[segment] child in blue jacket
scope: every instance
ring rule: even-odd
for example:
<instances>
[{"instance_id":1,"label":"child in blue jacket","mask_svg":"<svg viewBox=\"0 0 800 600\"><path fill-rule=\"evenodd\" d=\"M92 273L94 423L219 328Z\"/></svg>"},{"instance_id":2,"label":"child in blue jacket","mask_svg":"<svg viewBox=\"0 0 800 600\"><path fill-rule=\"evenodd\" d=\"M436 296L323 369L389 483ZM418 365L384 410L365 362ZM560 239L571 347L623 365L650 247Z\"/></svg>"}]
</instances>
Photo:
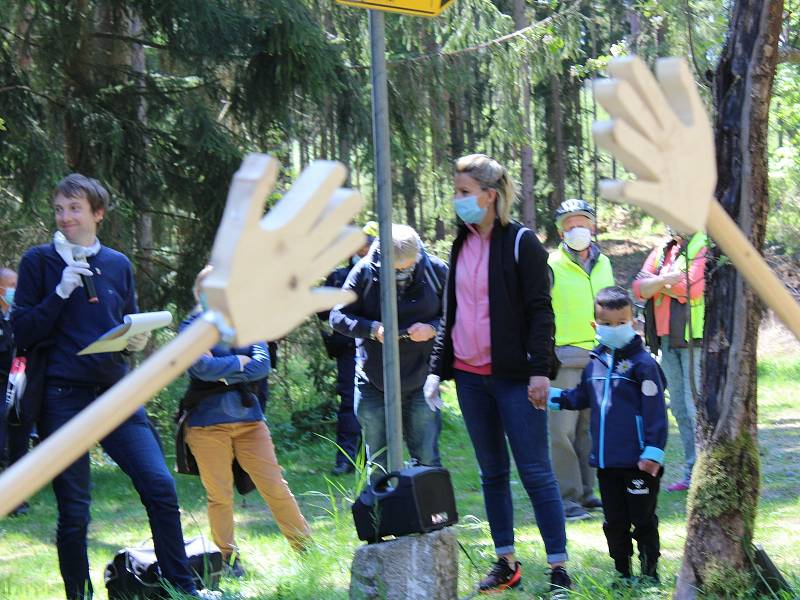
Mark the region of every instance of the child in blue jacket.
<instances>
[{"instance_id":1,"label":"child in blue jacket","mask_svg":"<svg viewBox=\"0 0 800 600\"><path fill-rule=\"evenodd\" d=\"M575 410L591 408L592 449L589 461L597 470L605 521L603 527L611 556L621 577L631 581L631 560L634 538L638 544L642 576L658 581L657 566L660 549L656 508L668 429L664 397L665 379L662 370L632 328L633 304L626 290L618 286L601 289L595 300L595 328L599 342L583 372L580 384L569 391L551 387L549 408Z\"/></svg>"}]
</instances>

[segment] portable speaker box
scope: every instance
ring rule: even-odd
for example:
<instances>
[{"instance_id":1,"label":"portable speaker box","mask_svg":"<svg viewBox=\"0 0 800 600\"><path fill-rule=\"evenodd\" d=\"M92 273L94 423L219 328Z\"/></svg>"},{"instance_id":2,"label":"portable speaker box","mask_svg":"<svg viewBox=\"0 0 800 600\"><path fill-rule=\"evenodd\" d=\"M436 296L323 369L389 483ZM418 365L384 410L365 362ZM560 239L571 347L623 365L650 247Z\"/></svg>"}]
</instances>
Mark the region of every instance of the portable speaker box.
<instances>
[{"instance_id":1,"label":"portable speaker box","mask_svg":"<svg viewBox=\"0 0 800 600\"><path fill-rule=\"evenodd\" d=\"M359 539L370 543L379 541L386 536L400 536L437 530L457 523L458 517L453 489L449 472L445 468L416 466L387 474L372 484L367 486L353 505L352 512Z\"/></svg>"}]
</instances>

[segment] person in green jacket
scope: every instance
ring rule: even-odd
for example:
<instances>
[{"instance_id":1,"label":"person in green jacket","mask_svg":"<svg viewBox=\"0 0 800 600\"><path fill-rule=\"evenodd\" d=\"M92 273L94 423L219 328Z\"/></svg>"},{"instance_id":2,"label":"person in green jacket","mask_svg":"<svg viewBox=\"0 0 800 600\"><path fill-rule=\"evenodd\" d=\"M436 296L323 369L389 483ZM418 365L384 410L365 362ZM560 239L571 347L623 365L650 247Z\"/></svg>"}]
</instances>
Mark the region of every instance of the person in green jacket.
<instances>
[{"instance_id":1,"label":"person in green jacket","mask_svg":"<svg viewBox=\"0 0 800 600\"><path fill-rule=\"evenodd\" d=\"M562 363L557 377L552 384L555 388L572 389L579 383L582 371L589 360L591 350L596 344L592 322L594 318L594 300L598 290L615 285L610 260L592 240L595 229L595 211L587 201L572 198L561 204L554 215L562 241L558 248L550 254L548 261L552 284L551 294L556 326L555 338L557 358ZM590 430L590 409L577 411L549 412L550 447L553 469L559 484L566 520L589 519L588 509L600 508L602 504L594 493L595 469L590 466L591 441Z\"/></svg>"}]
</instances>

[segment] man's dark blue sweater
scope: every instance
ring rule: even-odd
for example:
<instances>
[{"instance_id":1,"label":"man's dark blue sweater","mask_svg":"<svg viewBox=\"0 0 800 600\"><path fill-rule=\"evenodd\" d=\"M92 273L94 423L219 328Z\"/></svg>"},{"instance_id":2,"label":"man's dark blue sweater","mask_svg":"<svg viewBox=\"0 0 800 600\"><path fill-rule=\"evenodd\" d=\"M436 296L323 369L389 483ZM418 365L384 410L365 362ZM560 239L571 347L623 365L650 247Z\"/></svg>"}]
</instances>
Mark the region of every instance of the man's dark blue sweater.
<instances>
[{"instance_id":1,"label":"man's dark blue sweater","mask_svg":"<svg viewBox=\"0 0 800 600\"><path fill-rule=\"evenodd\" d=\"M45 376L49 383L62 382L67 385L111 386L126 375L129 367L121 353L105 353L77 356L78 352L110 329L122 323L124 315L138 312L132 266L127 256L102 245L97 255L86 259L90 266L100 303L90 304L83 289L75 289L67 299L61 298L55 291L66 265L52 243L31 248L22 257L18 271L18 284L11 318L17 347L23 351L44 340L53 340L54 344L49 351Z\"/></svg>"}]
</instances>

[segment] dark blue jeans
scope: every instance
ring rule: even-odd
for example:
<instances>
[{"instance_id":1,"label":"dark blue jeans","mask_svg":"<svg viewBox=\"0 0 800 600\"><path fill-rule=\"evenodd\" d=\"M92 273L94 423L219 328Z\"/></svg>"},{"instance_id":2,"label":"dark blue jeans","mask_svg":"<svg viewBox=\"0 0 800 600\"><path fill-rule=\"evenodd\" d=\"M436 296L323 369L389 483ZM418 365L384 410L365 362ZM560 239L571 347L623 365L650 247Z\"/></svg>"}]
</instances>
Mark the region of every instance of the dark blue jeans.
<instances>
[{"instance_id":1,"label":"dark blue jeans","mask_svg":"<svg viewBox=\"0 0 800 600\"><path fill-rule=\"evenodd\" d=\"M509 444L523 485L532 503L538 527L544 543L549 564L567 559L565 521L558 485L551 467L548 445L547 412L535 409L527 399L527 382L484 376L456 370L455 379L458 401L478 461L487 516L497 556L514 553L514 527L510 475Z\"/></svg>"},{"instance_id":2,"label":"dark blue jeans","mask_svg":"<svg viewBox=\"0 0 800 600\"><path fill-rule=\"evenodd\" d=\"M403 434L411 458L420 464L430 466L440 466L438 439L441 428L441 411L432 412L424 399L422 387L401 394ZM367 381L356 379L355 407L362 427L369 460L382 468L373 473L374 477L380 476L386 469L387 461L386 451L379 452L386 447L386 431L384 393Z\"/></svg>"},{"instance_id":3,"label":"dark blue jeans","mask_svg":"<svg viewBox=\"0 0 800 600\"><path fill-rule=\"evenodd\" d=\"M131 479L148 514L156 555L164 578L178 588L190 593L196 591L186 557L174 480L171 476L143 408L141 408L100 442L105 451ZM87 549L87 530L90 519L90 461L86 453L52 481L58 505L57 547L60 568L68 600L92 598ZM41 418L41 434L43 438L51 434L93 401L104 389L90 387L47 385Z\"/></svg>"},{"instance_id":4,"label":"dark blue jeans","mask_svg":"<svg viewBox=\"0 0 800 600\"><path fill-rule=\"evenodd\" d=\"M337 435L336 442L339 447L335 461L335 465L349 465L352 458L354 460L358 449L361 430L355 411L354 403L355 353L353 348L348 352L343 352L337 356L337 378L336 391L340 398L337 423Z\"/></svg>"}]
</instances>

